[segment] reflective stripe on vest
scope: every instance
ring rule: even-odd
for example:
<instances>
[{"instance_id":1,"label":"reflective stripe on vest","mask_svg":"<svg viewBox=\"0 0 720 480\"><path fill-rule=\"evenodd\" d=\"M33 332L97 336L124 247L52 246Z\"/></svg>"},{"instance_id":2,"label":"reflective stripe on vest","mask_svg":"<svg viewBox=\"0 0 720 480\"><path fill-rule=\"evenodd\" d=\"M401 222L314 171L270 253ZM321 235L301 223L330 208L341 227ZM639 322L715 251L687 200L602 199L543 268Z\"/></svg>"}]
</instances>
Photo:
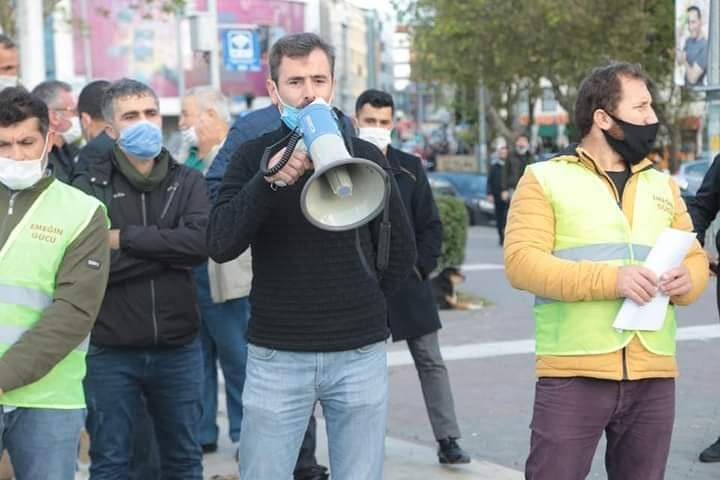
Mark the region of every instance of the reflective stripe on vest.
<instances>
[{"instance_id":1,"label":"reflective stripe on vest","mask_svg":"<svg viewBox=\"0 0 720 480\"><path fill-rule=\"evenodd\" d=\"M10 348L43 317L43 313L53 302L57 274L68 248L93 219L99 207L105 209L100 202L76 189L54 179L35 200L19 221L0 250L0 356ZM32 383L3 393L0 397L0 405L33 408L75 409L84 408L85 402L82 381L85 375L85 356L89 343L89 338L85 338L43 377ZM43 320L52 323L52 317Z\"/></svg>"},{"instance_id":2,"label":"reflective stripe on vest","mask_svg":"<svg viewBox=\"0 0 720 480\"><path fill-rule=\"evenodd\" d=\"M638 244L612 243L605 243L603 244L595 244L569 248L553 252L553 255L559 258L574 261L590 261L607 262L607 261L632 259L638 262L644 262L652 247ZM556 300L538 296L536 296L534 305L539 305L556 302Z\"/></svg>"},{"instance_id":3,"label":"reflective stripe on vest","mask_svg":"<svg viewBox=\"0 0 720 480\"><path fill-rule=\"evenodd\" d=\"M35 310L43 310L49 306L52 302L52 298L48 295L41 291L27 287L23 287L12 285L0 284L0 303L5 303L19 305Z\"/></svg>"},{"instance_id":4,"label":"reflective stripe on vest","mask_svg":"<svg viewBox=\"0 0 720 480\"><path fill-rule=\"evenodd\" d=\"M625 189L625 196L635 193L633 198L623 200L633 202L633 219L628 220L610 189L609 180L602 177L573 158L561 157L549 161L529 166L552 207L555 220L554 256L572 261L590 261L619 266L643 262L661 232L672 225L674 213L674 198L668 176L651 169L636 173L631 176ZM617 331L612 326L623 299L578 301L572 302L537 298L534 309L536 329L536 354L541 355L582 355L607 353L621 349L636 335L649 351L662 355L675 355L675 319L673 306L668 307L663 327L658 331ZM561 280L549 278L549 282Z\"/></svg>"}]
</instances>

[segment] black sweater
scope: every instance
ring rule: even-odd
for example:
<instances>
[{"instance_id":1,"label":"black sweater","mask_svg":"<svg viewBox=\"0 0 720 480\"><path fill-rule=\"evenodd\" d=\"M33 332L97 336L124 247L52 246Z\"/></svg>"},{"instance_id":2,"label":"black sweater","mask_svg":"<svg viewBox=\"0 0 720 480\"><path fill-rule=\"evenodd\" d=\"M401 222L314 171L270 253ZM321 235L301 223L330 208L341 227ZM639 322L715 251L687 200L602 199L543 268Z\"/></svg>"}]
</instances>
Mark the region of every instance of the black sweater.
<instances>
[{"instance_id":1,"label":"black sweater","mask_svg":"<svg viewBox=\"0 0 720 480\"><path fill-rule=\"evenodd\" d=\"M247 338L251 343L270 348L292 351L340 351L353 349L386 339L389 335L384 294L392 291L411 273L416 257L415 241L393 179L390 209L392 228L389 265L379 281L374 268L376 232L380 216L367 226L344 232L331 232L319 229L306 220L300 209L300 192L313 172L308 172L294 185L273 190L259 171L259 163L265 148L281 140L289 131L283 124L280 129L244 144L233 156L224 177L217 201L212 210L208 232L208 247L211 257L218 262L230 261L251 246L253 255L253 281L250 299L252 309ZM364 141L352 138L355 157L367 158L387 168L386 161L379 149ZM285 145L274 147L273 154Z\"/></svg>"}]
</instances>

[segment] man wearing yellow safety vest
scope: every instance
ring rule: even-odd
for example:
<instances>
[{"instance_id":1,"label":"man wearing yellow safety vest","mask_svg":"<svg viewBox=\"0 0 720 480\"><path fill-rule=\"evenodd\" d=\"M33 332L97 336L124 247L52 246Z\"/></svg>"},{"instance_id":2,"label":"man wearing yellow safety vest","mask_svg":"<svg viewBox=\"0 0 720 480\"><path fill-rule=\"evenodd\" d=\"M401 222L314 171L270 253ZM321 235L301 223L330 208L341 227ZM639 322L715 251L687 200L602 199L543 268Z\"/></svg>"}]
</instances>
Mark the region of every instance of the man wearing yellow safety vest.
<instances>
[{"instance_id":1,"label":"man wearing yellow safety vest","mask_svg":"<svg viewBox=\"0 0 720 480\"><path fill-rule=\"evenodd\" d=\"M653 168L647 157L659 126L648 87L650 81L639 66L621 63L596 69L580 84L574 120L582 139L579 145L561 156L528 167L513 198L506 231L505 262L507 275L514 287L535 293L536 353L536 383L530 453L526 465L527 480L581 480L588 475L596 447L604 431L607 439L606 467L609 480L658 480L663 479L674 420L676 363L674 305L686 305L699 298L708 280L708 261L697 241L681 265L658 276L641 265L660 233L667 228L691 231L693 226L674 180ZM671 297L662 328L657 331L619 331L611 326L624 298L643 305L660 293Z\"/></svg>"},{"instance_id":2,"label":"man wearing yellow safety vest","mask_svg":"<svg viewBox=\"0 0 720 480\"><path fill-rule=\"evenodd\" d=\"M85 375L85 356L89 335L102 301L109 272L109 239L105 212L99 201L56 180L46 173L48 149L52 144L55 133L49 130L48 110L44 102L22 88L10 87L0 92L0 404L0 447L9 451L17 478L39 480L69 480L74 478L80 432L84 422L85 401L82 380Z\"/></svg>"}]
</instances>

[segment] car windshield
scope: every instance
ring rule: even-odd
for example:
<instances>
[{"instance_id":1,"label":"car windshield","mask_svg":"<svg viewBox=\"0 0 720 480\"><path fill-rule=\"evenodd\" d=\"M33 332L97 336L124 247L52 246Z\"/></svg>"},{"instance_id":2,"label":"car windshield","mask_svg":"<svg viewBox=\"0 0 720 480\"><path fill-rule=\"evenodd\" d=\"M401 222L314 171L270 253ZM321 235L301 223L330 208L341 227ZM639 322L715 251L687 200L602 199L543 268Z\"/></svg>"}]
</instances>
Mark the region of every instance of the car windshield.
<instances>
[{"instance_id":1,"label":"car windshield","mask_svg":"<svg viewBox=\"0 0 720 480\"><path fill-rule=\"evenodd\" d=\"M486 188L487 178L482 175L475 175L469 174L465 175L461 174L444 174L443 177L444 178L451 182L462 196L486 196Z\"/></svg>"},{"instance_id":2,"label":"car windshield","mask_svg":"<svg viewBox=\"0 0 720 480\"><path fill-rule=\"evenodd\" d=\"M709 168L709 162L703 161L697 161L699 162L687 166L686 171L686 175L691 176L695 176L700 177L704 176L704 175Z\"/></svg>"}]
</instances>

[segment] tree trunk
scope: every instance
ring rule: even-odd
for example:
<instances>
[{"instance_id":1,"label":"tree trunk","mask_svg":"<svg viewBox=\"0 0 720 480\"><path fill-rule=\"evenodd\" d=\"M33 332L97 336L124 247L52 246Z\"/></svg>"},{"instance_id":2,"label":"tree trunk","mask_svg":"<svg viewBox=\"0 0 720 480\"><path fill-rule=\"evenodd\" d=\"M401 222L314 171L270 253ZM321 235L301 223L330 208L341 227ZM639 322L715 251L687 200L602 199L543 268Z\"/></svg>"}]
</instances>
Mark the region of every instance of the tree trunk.
<instances>
[{"instance_id":1,"label":"tree trunk","mask_svg":"<svg viewBox=\"0 0 720 480\"><path fill-rule=\"evenodd\" d=\"M489 113L491 122L498 133L509 141L514 137L512 130L508 126L496 108L489 102L487 102L488 113Z\"/></svg>"}]
</instances>

